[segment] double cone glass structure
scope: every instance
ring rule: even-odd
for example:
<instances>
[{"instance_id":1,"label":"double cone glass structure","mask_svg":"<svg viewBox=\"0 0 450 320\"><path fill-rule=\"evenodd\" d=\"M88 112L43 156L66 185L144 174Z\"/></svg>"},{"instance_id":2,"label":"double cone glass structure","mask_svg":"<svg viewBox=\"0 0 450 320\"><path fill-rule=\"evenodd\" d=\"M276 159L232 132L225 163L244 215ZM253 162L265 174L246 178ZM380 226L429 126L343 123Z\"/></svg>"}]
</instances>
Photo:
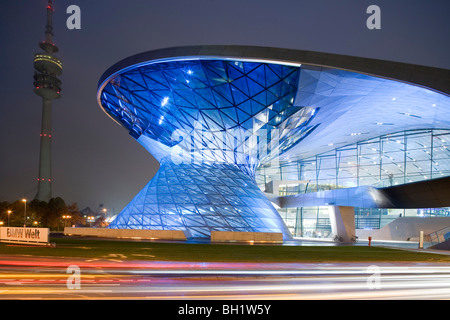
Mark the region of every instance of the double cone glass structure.
<instances>
[{"instance_id":1,"label":"double cone glass structure","mask_svg":"<svg viewBox=\"0 0 450 320\"><path fill-rule=\"evenodd\" d=\"M411 102L420 106L441 104L434 111L449 107L448 98L440 93L407 83L346 70L302 62L312 60L295 52L268 48L233 46L194 46L151 51L122 60L104 73L99 82L97 98L100 106L111 118L123 127L161 163L159 171L110 224L109 228L130 229L185 230L192 237L209 237L212 231L280 232L288 240L293 230L289 230L277 210L257 183L257 174L266 168L281 168L280 163L298 165L300 161L347 144L354 144L362 139L361 134L376 127L376 132L363 136L367 139L389 133L393 128L385 124L398 122L397 130L423 129L411 107ZM387 104L394 97L409 105L409 109L398 105L390 109ZM450 128L448 119L444 119L439 128ZM435 115L423 120L427 123L437 120ZM300 181L300 175L291 179Z\"/></svg>"}]
</instances>

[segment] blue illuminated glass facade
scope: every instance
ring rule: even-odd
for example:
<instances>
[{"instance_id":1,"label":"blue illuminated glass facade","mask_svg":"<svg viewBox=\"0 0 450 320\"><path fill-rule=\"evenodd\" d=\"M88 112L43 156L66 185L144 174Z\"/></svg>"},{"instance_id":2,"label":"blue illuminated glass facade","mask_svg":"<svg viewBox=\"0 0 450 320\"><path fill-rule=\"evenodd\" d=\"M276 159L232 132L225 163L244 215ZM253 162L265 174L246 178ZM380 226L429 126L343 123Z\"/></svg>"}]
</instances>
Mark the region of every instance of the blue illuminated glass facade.
<instances>
[{"instance_id":1,"label":"blue illuminated glass facade","mask_svg":"<svg viewBox=\"0 0 450 320\"><path fill-rule=\"evenodd\" d=\"M434 129L439 134L450 128L449 98L437 92L409 84L348 71L268 60L225 58L195 56L191 57L159 59L127 65L110 75L100 84L98 98L101 107L115 121L122 126L161 163L160 170L110 224L110 228L185 230L192 237L209 237L212 230L228 231L281 232L285 238L329 230L328 213L320 208L275 209L262 191L268 182L278 180L288 182L275 196L358 186L380 186L387 181L400 184L429 178L433 175L447 176L450 159L447 148L449 139L436 140L435 134L430 134L434 147L424 142L422 147L417 147L428 135L412 135ZM435 158L423 160L428 167L418 165L429 151Z\"/></svg>"},{"instance_id":2,"label":"blue illuminated glass facade","mask_svg":"<svg viewBox=\"0 0 450 320\"><path fill-rule=\"evenodd\" d=\"M140 192L111 224L110 228L173 230L187 229L192 238L209 237L211 231L281 232L286 233L286 228L278 213L267 198L250 177L237 166L226 164L183 164L177 165L164 161L156 175Z\"/></svg>"},{"instance_id":3,"label":"blue illuminated glass facade","mask_svg":"<svg viewBox=\"0 0 450 320\"><path fill-rule=\"evenodd\" d=\"M159 229L163 230L184 229L191 233L192 237L209 237L212 230L233 231L282 232L287 239L290 234L277 211L258 187L255 180L256 167L265 161L269 161L280 153L291 148L314 128L307 125L314 116L315 109L307 106L293 106L297 90L300 67L273 63L227 60L196 60L153 63L130 69L111 78L101 92L101 105L110 116L124 127L161 162L161 167L157 174L111 224L109 228Z\"/></svg>"}]
</instances>

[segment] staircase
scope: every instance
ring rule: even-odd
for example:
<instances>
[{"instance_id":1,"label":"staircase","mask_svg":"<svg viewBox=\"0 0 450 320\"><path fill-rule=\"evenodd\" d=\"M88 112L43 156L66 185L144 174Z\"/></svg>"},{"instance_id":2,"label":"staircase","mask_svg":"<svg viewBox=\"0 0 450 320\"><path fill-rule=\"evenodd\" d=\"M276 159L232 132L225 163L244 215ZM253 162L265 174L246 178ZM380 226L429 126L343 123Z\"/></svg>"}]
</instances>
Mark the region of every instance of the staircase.
<instances>
[{"instance_id":1,"label":"staircase","mask_svg":"<svg viewBox=\"0 0 450 320\"><path fill-rule=\"evenodd\" d=\"M430 234L429 235L432 249L446 250L450 250L450 226L448 227L447 227L437 231Z\"/></svg>"}]
</instances>

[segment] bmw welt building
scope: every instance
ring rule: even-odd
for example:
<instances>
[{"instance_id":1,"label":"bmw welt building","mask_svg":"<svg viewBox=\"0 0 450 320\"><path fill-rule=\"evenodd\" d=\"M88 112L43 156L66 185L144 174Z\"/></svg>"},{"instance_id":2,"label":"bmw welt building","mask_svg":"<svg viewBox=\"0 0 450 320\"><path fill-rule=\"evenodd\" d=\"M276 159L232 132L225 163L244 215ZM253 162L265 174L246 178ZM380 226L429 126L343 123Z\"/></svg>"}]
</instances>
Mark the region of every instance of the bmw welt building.
<instances>
[{"instance_id":1,"label":"bmw welt building","mask_svg":"<svg viewBox=\"0 0 450 320\"><path fill-rule=\"evenodd\" d=\"M150 51L124 59L107 70L99 80L97 100L104 112L122 127L160 162L160 170L109 225L109 229L182 230L191 238L209 238L213 231L277 233L288 239L305 236L334 238L343 241L353 241L358 233L378 230L399 219L449 215L450 193L448 178L450 174L450 70L362 58L297 50L263 47L214 45L179 47ZM445 229L448 218L434 229Z\"/></svg>"}]
</instances>

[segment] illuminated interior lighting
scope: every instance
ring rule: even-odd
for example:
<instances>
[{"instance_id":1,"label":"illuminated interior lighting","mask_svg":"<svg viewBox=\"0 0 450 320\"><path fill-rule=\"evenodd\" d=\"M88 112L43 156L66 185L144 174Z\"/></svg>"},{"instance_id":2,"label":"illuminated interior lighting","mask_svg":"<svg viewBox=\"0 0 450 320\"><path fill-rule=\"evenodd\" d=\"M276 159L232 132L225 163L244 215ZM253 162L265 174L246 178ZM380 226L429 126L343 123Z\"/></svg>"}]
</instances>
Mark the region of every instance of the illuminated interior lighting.
<instances>
[{"instance_id":1,"label":"illuminated interior lighting","mask_svg":"<svg viewBox=\"0 0 450 320\"><path fill-rule=\"evenodd\" d=\"M167 105L169 98L170 97L164 97L161 103L161 106L163 106Z\"/></svg>"}]
</instances>

